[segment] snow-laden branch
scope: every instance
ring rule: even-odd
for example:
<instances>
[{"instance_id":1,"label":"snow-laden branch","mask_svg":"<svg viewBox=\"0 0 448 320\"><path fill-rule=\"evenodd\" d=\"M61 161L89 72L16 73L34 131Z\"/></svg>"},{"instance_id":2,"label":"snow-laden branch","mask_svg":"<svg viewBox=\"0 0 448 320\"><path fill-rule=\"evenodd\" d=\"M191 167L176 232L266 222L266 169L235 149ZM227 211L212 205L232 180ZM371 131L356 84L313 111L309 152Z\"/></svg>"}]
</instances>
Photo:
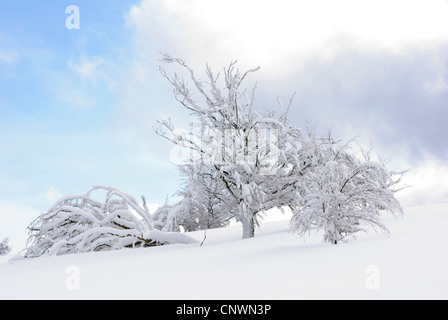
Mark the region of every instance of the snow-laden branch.
<instances>
[{"instance_id":1,"label":"snow-laden branch","mask_svg":"<svg viewBox=\"0 0 448 320\"><path fill-rule=\"evenodd\" d=\"M25 258L38 257L44 255L58 255L72 253L118 249L125 247L129 248L161 245L171 243L192 243L197 242L184 234L162 233L154 228L150 214L143 198L143 206L140 205L134 197L113 187L95 186L85 194L65 197L56 202L49 211L40 215L28 226L29 236L26 247L21 254ZM93 199L92 194L98 192L106 192L104 202Z\"/></svg>"},{"instance_id":2,"label":"snow-laden branch","mask_svg":"<svg viewBox=\"0 0 448 320\"><path fill-rule=\"evenodd\" d=\"M5 238L1 241L0 242L0 256L9 254L11 250L11 248L8 244L9 240L9 238Z\"/></svg>"},{"instance_id":3,"label":"snow-laden branch","mask_svg":"<svg viewBox=\"0 0 448 320\"><path fill-rule=\"evenodd\" d=\"M388 171L382 163L370 161L361 162L347 152L347 144L341 145L331 139L313 139L314 161L313 165L302 178L301 190L298 195L296 205L293 209L294 214L291 220L291 230L302 236L308 232L313 226L324 230L324 240L334 244L366 229L363 225L368 225L378 232L389 234L389 230L380 220L381 213L386 212L393 215L403 215L403 210L392 189L394 182L392 178L392 173Z\"/></svg>"}]
</instances>

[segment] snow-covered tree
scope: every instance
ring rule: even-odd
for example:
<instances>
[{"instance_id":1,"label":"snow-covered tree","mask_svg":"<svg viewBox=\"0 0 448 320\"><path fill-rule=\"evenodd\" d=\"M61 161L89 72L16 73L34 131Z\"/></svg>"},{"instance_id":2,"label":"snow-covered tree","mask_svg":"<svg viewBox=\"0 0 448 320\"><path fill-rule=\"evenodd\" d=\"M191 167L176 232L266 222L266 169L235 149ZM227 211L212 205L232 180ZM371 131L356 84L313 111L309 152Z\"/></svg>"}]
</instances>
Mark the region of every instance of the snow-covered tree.
<instances>
[{"instance_id":1,"label":"snow-covered tree","mask_svg":"<svg viewBox=\"0 0 448 320\"><path fill-rule=\"evenodd\" d=\"M190 111L195 120L190 134L176 132L170 120L159 120L160 127L155 132L173 143L192 152L190 160L193 164L200 162L207 165L209 178L223 185L225 194L223 206L234 215L236 220L241 222L243 227L243 238L253 237L255 229L266 210L287 205L294 199L292 195L297 181L296 177L308 164L302 161L299 150L301 130L287 125L287 116L292 99L289 104L277 118L273 112L263 114L254 110L255 86L250 93L239 88L249 73L256 72L258 68L242 73L236 68L236 61L231 62L224 70L224 80L220 81L220 75L215 75L207 64L204 80L199 80L192 69L179 59L164 55L163 61L167 63L176 63L186 70L193 84L195 96L185 81L176 74L170 76L161 68L162 75L173 85L176 100L185 108ZM194 178L195 182L200 178Z\"/></svg>"},{"instance_id":2,"label":"snow-covered tree","mask_svg":"<svg viewBox=\"0 0 448 320\"><path fill-rule=\"evenodd\" d=\"M9 254L11 250L11 248L8 244L9 240L9 238L4 238L0 243L0 256Z\"/></svg>"},{"instance_id":3,"label":"snow-covered tree","mask_svg":"<svg viewBox=\"0 0 448 320\"><path fill-rule=\"evenodd\" d=\"M394 194L394 189L403 173L390 173L382 163L371 161L367 152L364 161L357 160L349 151L348 144L342 145L332 137L318 138L311 129L304 136L301 130L288 122L288 114L292 98L285 109L278 98L281 113L278 117L273 111L262 113L254 109L256 84L250 94L240 86L249 74L258 70L257 68L241 73L236 67L236 60L224 69L222 82L219 74L215 75L207 64L204 78L197 78L193 70L183 61L165 54L162 61L176 64L186 71L192 83L192 88L177 74L170 76L161 68L161 73L173 85L175 98L194 118L190 133L176 131L170 120L161 120L156 133L186 150L194 167L199 163L207 168L206 173L211 183L220 184L220 207L232 214L243 225L243 238L253 237L255 229L266 210L290 206L294 213L291 223L293 231L303 235L313 226L325 229L325 240L335 243L363 229L360 223L366 223L386 233L387 229L379 220L379 214L384 211L394 214L402 214L402 209ZM199 182L201 174L192 175L188 192L194 189Z\"/></svg>"},{"instance_id":4,"label":"snow-covered tree","mask_svg":"<svg viewBox=\"0 0 448 320\"><path fill-rule=\"evenodd\" d=\"M388 230L380 220L381 213L385 212L395 215L403 214L402 208L395 196L396 186L405 172L389 172L386 168L384 163L371 161L369 152L363 152L364 156L363 161L359 160L349 152L349 144L342 145L339 141L335 141L330 135L324 139L309 135L309 147L311 163L310 169L303 175L300 188L296 194L296 201L291 222L291 230L302 236L313 228L324 230L324 240L331 243L335 244L360 231L364 231L368 224L377 231L388 234Z\"/></svg>"},{"instance_id":5,"label":"snow-covered tree","mask_svg":"<svg viewBox=\"0 0 448 320\"><path fill-rule=\"evenodd\" d=\"M177 233L166 233L154 229L144 198L142 207L132 196L112 187L95 186L85 194L65 197L56 202L49 211L39 216L28 226L29 234L26 248L22 251L23 257L28 258L54 254L58 255L72 253L107 250L115 249L152 246L170 243L191 243L196 242L185 235ZM95 200L91 193L105 193L105 201Z\"/></svg>"},{"instance_id":6,"label":"snow-covered tree","mask_svg":"<svg viewBox=\"0 0 448 320\"><path fill-rule=\"evenodd\" d=\"M226 205L226 199L227 193L223 185L222 181L216 181L213 177L208 167L198 162L196 165L188 164L179 166L179 170L183 176L184 180L184 186L177 194L182 199L174 205L166 204L158 209L152 216L155 227L165 231L179 231L181 226L186 231L192 231L209 229L227 226L232 215L232 213Z\"/></svg>"}]
</instances>

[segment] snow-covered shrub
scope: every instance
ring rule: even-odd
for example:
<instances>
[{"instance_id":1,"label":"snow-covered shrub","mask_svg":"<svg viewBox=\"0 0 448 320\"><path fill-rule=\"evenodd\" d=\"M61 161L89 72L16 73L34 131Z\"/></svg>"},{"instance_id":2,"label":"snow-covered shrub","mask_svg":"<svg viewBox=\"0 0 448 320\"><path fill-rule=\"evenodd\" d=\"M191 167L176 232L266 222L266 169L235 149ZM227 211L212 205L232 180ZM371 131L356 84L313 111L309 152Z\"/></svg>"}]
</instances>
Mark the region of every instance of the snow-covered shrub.
<instances>
[{"instance_id":1,"label":"snow-covered shrub","mask_svg":"<svg viewBox=\"0 0 448 320\"><path fill-rule=\"evenodd\" d=\"M196 199L188 197L184 197L183 199L173 205L167 204L158 208L152 215L154 227L163 231L174 232L178 232L182 229L187 232L217 228L227 226L229 223L230 218L225 218L224 212L221 212L215 209L212 204L201 202L205 199ZM212 196L206 200L213 201Z\"/></svg>"},{"instance_id":2,"label":"snow-covered shrub","mask_svg":"<svg viewBox=\"0 0 448 320\"><path fill-rule=\"evenodd\" d=\"M107 250L114 249L153 246L171 243L191 243L196 242L184 234L166 233L153 229L151 218L143 197L143 206L139 205L135 198L113 187L95 186L85 194L65 197L56 202L50 210L36 218L28 227L29 235L27 246L23 251L23 257L28 258L54 254L58 255L72 253ZM91 196L94 191L106 193L104 202L96 200Z\"/></svg>"},{"instance_id":3,"label":"snow-covered shrub","mask_svg":"<svg viewBox=\"0 0 448 320\"><path fill-rule=\"evenodd\" d=\"M11 250L11 248L8 244L9 240L9 238L4 238L0 243L0 256L9 254Z\"/></svg>"},{"instance_id":4,"label":"snow-covered shrub","mask_svg":"<svg viewBox=\"0 0 448 320\"><path fill-rule=\"evenodd\" d=\"M383 163L370 161L368 153L364 153L365 157L364 161L359 160L349 153L348 145L342 145L330 137L326 138L312 138L313 151L311 168L301 177L300 192L296 195L297 199L296 206L292 208L294 213L291 222L291 230L302 236L313 228L324 229L324 240L331 243L336 244L357 232L366 230L364 226L369 225L378 231L388 234L388 230L385 225L381 223L380 216L383 211L395 215L404 213L399 202L395 197L394 187L399 181L404 172L396 173L389 172Z\"/></svg>"},{"instance_id":5,"label":"snow-covered shrub","mask_svg":"<svg viewBox=\"0 0 448 320\"><path fill-rule=\"evenodd\" d=\"M190 206L186 205L185 206L186 200L184 199L173 205L167 204L160 207L154 212L152 216L153 222L154 227L162 231L175 232L181 232L181 226L185 232L194 231L199 229L194 224L194 222L190 216L189 207Z\"/></svg>"},{"instance_id":6,"label":"snow-covered shrub","mask_svg":"<svg viewBox=\"0 0 448 320\"><path fill-rule=\"evenodd\" d=\"M228 195L222 182L216 180L212 177L212 173L205 164L198 163L195 165L190 164L179 166L178 168L184 179L184 184L182 189L176 194L183 198L173 205L167 204L161 207L152 215L153 223L155 227L165 231L179 231L181 226L186 231L193 231L217 228L227 226L232 216L232 211L226 206L225 197Z\"/></svg>"}]
</instances>

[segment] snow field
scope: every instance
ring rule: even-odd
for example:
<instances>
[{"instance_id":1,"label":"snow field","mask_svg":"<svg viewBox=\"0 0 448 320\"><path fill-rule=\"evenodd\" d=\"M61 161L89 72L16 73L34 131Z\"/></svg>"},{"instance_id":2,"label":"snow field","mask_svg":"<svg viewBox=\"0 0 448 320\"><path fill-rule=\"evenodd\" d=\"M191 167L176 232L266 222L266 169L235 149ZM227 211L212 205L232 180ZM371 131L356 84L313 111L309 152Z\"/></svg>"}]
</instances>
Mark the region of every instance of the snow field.
<instances>
[{"instance_id":1,"label":"snow field","mask_svg":"<svg viewBox=\"0 0 448 320\"><path fill-rule=\"evenodd\" d=\"M357 239L335 245L322 242L322 233L312 233L303 239L289 233L289 216L278 215L282 220L264 222L253 238L241 240L241 225L233 225L227 228L207 230L205 244L178 244L165 246L36 258L20 261L10 264L4 256L0 262L0 299L448 299L448 239L445 234L448 223L448 204L405 208L405 217L396 219L385 215L382 220L391 232L389 239L373 232L358 235ZM200 242L204 239L204 230L188 234Z\"/></svg>"}]
</instances>

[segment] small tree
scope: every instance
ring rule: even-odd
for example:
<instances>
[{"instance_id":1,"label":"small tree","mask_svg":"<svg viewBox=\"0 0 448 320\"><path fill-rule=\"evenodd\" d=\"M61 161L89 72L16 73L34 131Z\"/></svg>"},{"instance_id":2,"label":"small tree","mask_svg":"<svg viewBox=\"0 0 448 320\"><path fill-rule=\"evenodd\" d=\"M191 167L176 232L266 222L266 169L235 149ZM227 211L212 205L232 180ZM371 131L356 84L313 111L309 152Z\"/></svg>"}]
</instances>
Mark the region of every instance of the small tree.
<instances>
[{"instance_id":1,"label":"small tree","mask_svg":"<svg viewBox=\"0 0 448 320\"><path fill-rule=\"evenodd\" d=\"M400 180L404 172L389 172L383 163L370 161L370 152L363 152L365 161L360 161L348 152L348 144L342 145L329 136L328 138L317 138L313 136L310 140L313 146L312 163L311 169L302 177L300 192L297 196L296 206L292 208L294 214L291 220L291 230L302 236L313 228L324 229L324 241L335 244L360 231L365 231L363 224L372 226L376 231L390 233L385 225L380 222L381 212L386 212L394 215L403 213L402 207L394 195L397 190L393 188Z\"/></svg>"},{"instance_id":2,"label":"small tree","mask_svg":"<svg viewBox=\"0 0 448 320\"><path fill-rule=\"evenodd\" d=\"M228 225L230 220L234 215L226 205L226 199L227 193L223 185L222 181L216 181L213 177L209 167L199 162L194 165L192 164L180 165L178 168L184 179L184 184L181 190L176 194L183 198L174 205L166 204L158 209L152 216L154 221L154 226L165 231L179 231L181 226L187 232L192 231L209 229L223 227Z\"/></svg>"},{"instance_id":3,"label":"small tree","mask_svg":"<svg viewBox=\"0 0 448 320\"><path fill-rule=\"evenodd\" d=\"M170 234L161 232L153 228L152 221L143 197L143 206L139 205L134 197L112 187L95 186L85 194L65 197L56 202L54 206L46 213L40 215L28 226L29 234L27 246L23 251L23 257L28 258L54 254L58 255L72 253L128 248L152 246L170 243L194 243L195 241L187 236L180 234ZM96 200L91 196L93 191L102 191L106 193L104 202Z\"/></svg>"},{"instance_id":4,"label":"small tree","mask_svg":"<svg viewBox=\"0 0 448 320\"><path fill-rule=\"evenodd\" d=\"M9 254L11 250L11 248L8 244L9 240L9 238L4 238L0 243L0 256Z\"/></svg>"}]
</instances>

